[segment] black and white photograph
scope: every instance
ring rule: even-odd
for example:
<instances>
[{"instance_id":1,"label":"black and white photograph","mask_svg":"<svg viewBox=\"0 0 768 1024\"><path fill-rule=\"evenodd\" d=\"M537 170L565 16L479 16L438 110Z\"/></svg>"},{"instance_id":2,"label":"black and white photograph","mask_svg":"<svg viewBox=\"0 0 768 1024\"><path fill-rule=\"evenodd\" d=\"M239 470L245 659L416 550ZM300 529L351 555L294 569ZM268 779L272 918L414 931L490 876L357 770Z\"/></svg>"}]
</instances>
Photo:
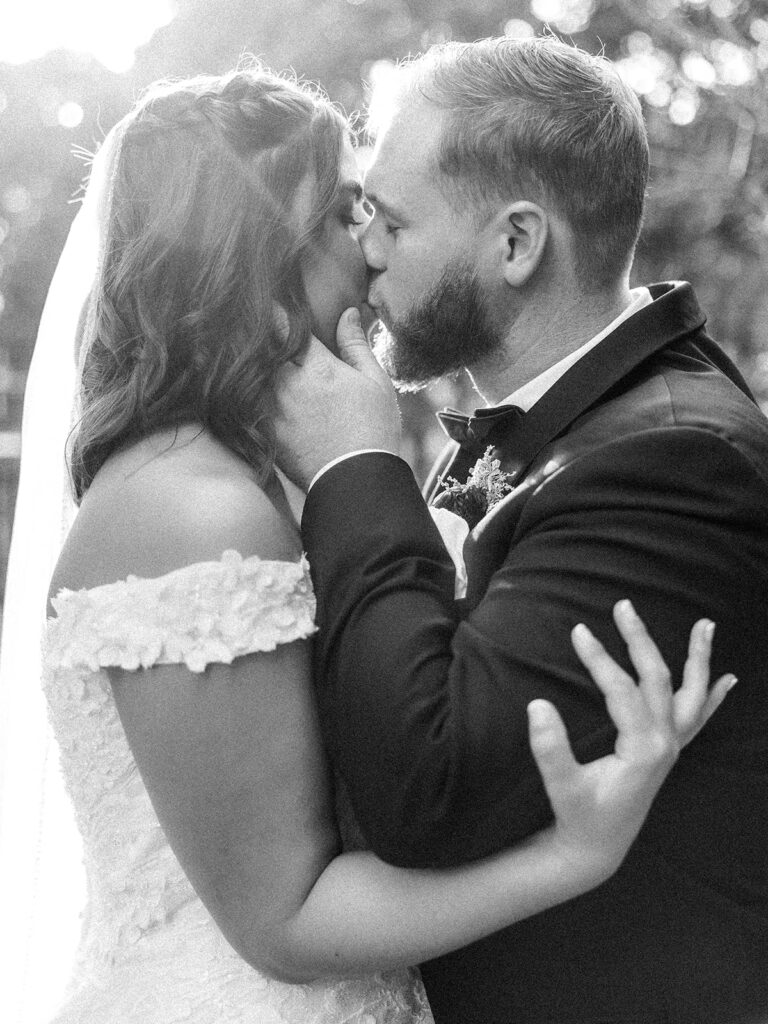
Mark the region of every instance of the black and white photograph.
<instances>
[{"instance_id":1,"label":"black and white photograph","mask_svg":"<svg viewBox=\"0 0 768 1024\"><path fill-rule=\"evenodd\" d=\"M0 17L0 1020L5 1024L768 1024L768 1L730 0L9 0Z\"/></svg>"}]
</instances>

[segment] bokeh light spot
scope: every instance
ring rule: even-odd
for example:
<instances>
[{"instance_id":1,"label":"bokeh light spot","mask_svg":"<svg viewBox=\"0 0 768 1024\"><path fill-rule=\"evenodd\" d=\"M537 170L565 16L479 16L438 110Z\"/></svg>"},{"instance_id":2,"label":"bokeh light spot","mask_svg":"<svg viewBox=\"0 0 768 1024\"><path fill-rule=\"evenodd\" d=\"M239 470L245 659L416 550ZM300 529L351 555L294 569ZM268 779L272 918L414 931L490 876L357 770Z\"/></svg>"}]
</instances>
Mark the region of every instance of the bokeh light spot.
<instances>
[{"instance_id":1,"label":"bokeh light spot","mask_svg":"<svg viewBox=\"0 0 768 1024\"><path fill-rule=\"evenodd\" d=\"M421 34L420 40L422 49L426 49L435 44L439 45L448 41L453 37L453 29L449 22L441 21L432 25Z\"/></svg>"},{"instance_id":2,"label":"bokeh light spot","mask_svg":"<svg viewBox=\"0 0 768 1024\"><path fill-rule=\"evenodd\" d=\"M644 32L636 31L627 36L626 45L627 51L630 55L645 54L653 52L654 47L652 37Z\"/></svg>"},{"instance_id":3,"label":"bokeh light spot","mask_svg":"<svg viewBox=\"0 0 768 1024\"><path fill-rule=\"evenodd\" d=\"M726 19L732 16L738 5L734 0L710 0L709 7L713 14L717 17Z\"/></svg>"},{"instance_id":4,"label":"bokeh light spot","mask_svg":"<svg viewBox=\"0 0 768 1024\"><path fill-rule=\"evenodd\" d=\"M753 58L749 51L734 43L724 40L717 40L711 45L719 80L725 85L736 86L745 85L753 80L755 76L755 70Z\"/></svg>"},{"instance_id":5,"label":"bokeh light spot","mask_svg":"<svg viewBox=\"0 0 768 1024\"><path fill-rule=\"evenodd\" d=\"M638 53L616 62L616 69L623 79L634 91L643 96L651 94L656 88L659 82L663 80L665 72L663 61L654 53Z\"/></svg>"},{"instance_id":6,"label":"bokeh light spot","mask_svg":"<svg viewBox=\"0 0 768 1024\"><path fill-rule=\"evenodd\" d=\"M694 93L686 89L678 89L672 98L669 107L669 117L672 122L679 126L684 126L692 123L695 119L698 108L698 100Z\"/></svg>"},{"instance_id":7,"label":"bokeh light spot","mask_svg":"<svg viewBox=\"0 0 768 1024\"><path fill-rule=\"evenodd\" d=\"M511 38L532 38L535 34L535 30L533 26L525 20L513 18L507 21L504 26L504 35Z\"/></svg>"},{"instance_id":8,"label":"bokeh light spot","mask_svg":"<svg viewBox=\"0 0 768 1024\"><path fill-rule=\"evenodd\" d=\"M579 32L586 28L594 11L594 0L531 0L531 10L535 17L543 22L552 24L560 31L567 33Z\"/></svg>"},{"instance_id":9,"label":"bokeh light spot","mask_svg":"<svg viewBox=\"0 0 768 1024\"><path fill-rule=\"evenodd\" d=\"M134 63L135 51L130 45L113 41L109 45L105 45L100 52L99 59L104 66L118 75L129 70Z\"/></svg>"},{"instance_id":10,"label":"bokeh light spot","mask_svg":"<svg viewBox=\"0 0 768 1024\"><path fill-rule=\"evenodd\" d=\"M58 110L58 122L62 127L69 128L74 128L82 123L84 116L83 108L77 103L73 101L67 101L60 106Z\"/></svg>"},{"instance_id":11,"label":"bokeh light spot","mask_svg":"<svg viewBox=\"0 0 768 1024\"><path fill-rule=\"evenodd\" d=\"M695 52L684 53L681 59L681 66L684 73L691 82L703 88L712 88L716 83L717 75L714 66L704 57L700 54Z\"/></svg>"},{"instance_id":12,"label":"bokeh light spot","mask_svg":"<svg viewBox=\"0 0 768 1024\"><path fill-rule=\"evenodd\" d=\"M30 208L32 200L31 196L27 189L22 186L15 185L8 188L3 192L2 199L2 204L6 211L12 214L20 214L26 212Z\"/></svg>"}]
</instances>

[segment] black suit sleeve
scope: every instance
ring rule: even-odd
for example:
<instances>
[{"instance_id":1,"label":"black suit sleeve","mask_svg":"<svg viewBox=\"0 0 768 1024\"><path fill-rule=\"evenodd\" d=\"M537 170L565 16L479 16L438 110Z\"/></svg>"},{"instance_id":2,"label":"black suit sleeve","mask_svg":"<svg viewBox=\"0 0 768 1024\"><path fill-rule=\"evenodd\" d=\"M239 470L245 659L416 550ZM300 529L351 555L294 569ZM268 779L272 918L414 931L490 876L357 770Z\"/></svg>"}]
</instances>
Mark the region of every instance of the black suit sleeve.
<instances>
[{"instance_id":1,"label":"black suit sleeve","mask_svg":"<svg viewBox=\"0 0 768 1024\"><path fill-rule=\"evenodd\" d=\"M541 828L552 815L528 745L526 706L535 697L552 699L565 718L577 755L584 761L611 751L615 734L598 691L579 664L570 645L570 628L585 621L623 664L627 659L609 618L614 602L631 597L679 678L690 626L702 614L718 621L721 661L742 677L763 667L733 664L743 630L764 626L765 597L745 584L767 587L765 544L765 483L734 446L706 430L654 429L626 437L550 469L535 487L511 496L492 518L493 529L504 531L504 549L483 598L464 621L457 615L450 564L407 465L393 457L371 453L336 465L313 487L304 510L303 532L318 597L317 687L326 735L363 830L376 853L393 863L414 866L454 864L483 855Z\"/></svg>"}]
</instances>

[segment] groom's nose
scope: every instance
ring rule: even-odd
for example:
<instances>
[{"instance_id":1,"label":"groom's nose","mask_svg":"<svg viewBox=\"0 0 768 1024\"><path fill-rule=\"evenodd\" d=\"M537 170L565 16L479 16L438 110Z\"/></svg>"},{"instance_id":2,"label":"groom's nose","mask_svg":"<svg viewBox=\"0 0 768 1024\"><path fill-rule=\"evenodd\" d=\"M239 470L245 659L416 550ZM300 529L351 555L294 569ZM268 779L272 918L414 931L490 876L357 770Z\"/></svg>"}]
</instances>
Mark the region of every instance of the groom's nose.
<instances>
[{"instance_id":1,"label":"groom's nose","mask_svg":"<svg viewBox=\"0 0 768 1024\"><path fill-rule=\"evenodd\" d=\"M358 239L364 258L368 267L369 276L377 273L384 269L384 251L381 221L374 217L365 227Z\"/></svg>"}]
</instances>

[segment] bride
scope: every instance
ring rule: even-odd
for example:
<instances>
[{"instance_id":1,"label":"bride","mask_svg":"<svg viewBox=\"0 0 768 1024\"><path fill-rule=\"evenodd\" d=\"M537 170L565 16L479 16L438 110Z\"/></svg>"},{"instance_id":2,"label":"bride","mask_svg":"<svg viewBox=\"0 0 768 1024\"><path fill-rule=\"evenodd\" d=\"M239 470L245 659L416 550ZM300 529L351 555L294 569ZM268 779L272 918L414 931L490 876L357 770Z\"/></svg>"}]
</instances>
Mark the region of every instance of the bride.
<instances>
[{"instance_id":1,"label":"bride","mask_svg":"<svg viewBox=\"0 0 768 1024\"><path fill-rule=\"evenodd\" d=\"M78 416L68 454L77 513L53 574L43 669L44 689L84 847L89 899L74 975L55 1024L170 1024L175 1021L270 1024L414 1024L431 1018L412 966L598 886L616 870L681 745L691 739L726 694L727 678L707 692L711 623L694 626L684 685L673 697L652 640L615 614L640 678L636 686L596 643L576 631L573 646L603 692L620 734L615 754L583 767L573 760L560 716L543 700L530 706L530 744L555 812L555 824L509 851L462 868L443 871L395 869L365 851L342 852L311 689L309 647L316 626L311 582L296 523L275 463L271 421L278 370L300 356L312 332L331 347L340 314L365 298L365 266L355 235L367 215L346 122L317 92L256 68L153 87L106 139L52 289L44 335L59 353L80 349Z\"/></svg>"}]
</instances>

